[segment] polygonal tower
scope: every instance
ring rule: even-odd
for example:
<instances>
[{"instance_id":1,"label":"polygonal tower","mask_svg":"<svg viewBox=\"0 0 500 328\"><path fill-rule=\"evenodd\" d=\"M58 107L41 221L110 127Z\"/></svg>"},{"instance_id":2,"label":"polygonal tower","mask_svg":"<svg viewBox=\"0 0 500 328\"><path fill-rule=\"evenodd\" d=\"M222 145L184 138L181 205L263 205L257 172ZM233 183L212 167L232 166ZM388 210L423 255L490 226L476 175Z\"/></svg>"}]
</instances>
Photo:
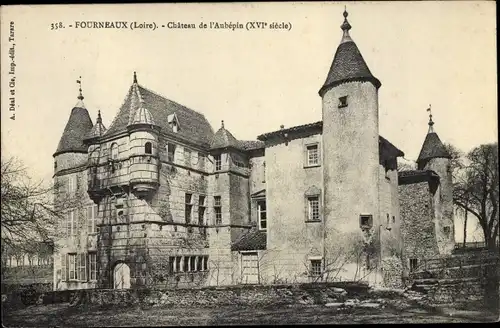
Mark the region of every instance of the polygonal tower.
<instances>
[{"instance_id":1,"label":"polygonal tower","mask_svg":"<svg viewBox=\"0 0 500 328\"><path fill-rule=\"evenodd\" d=\"M325 82L319 92L322 99L323 133L323 155L325 240L324 251L325 269L333 265L339 249L353 250L363 243L367 244L376 242L379 231L379 151L378 93L381 83L370 71L357 46L349 35L350 25L347 19L348 13L344 11L344 21L341 27L343 34ZM357 268L346 263L345 279L352 279ZM376 254L373 258L362 256L369 267L375 262ZM339 255L351 256L347 253Z\"/></svg>"},{"instance_id":2,"label":"polygonal tower","mask_svg":"<svg viewBox=\"0 0 500 328\"><path fill-rule=\"evenodd\" d=\"M431 170L437 173L440 181L438 190L434 195L434 207L436 223L436 237L440 254L451 254L455 244L454 231L453 202L453 192L452 175L450 162L451 156L434 129L434 123L432 119L432 112L429 115L429 128L418 158L417 163L419 170Z\"/></svg>"},{"instance_id":3,"label":"polygonal tower","mask_svg":"<svg viewBox=\"0 0 500 328\"><path fill-rule=\"evenodd\" d=\"M132 192L139 198L150 196L157 190L159 183L158 177L159 173L158 141L160 128L156 123L149 110L145 107L144 102L138 88L137 79L134 71L134 78L133 91L135 95L131 100L137 104L132 104L131 108L135 108L135 112L131 113L127 127L130 136L129 140L130 154L129 181Z\"/></svg>"}]
</instances>

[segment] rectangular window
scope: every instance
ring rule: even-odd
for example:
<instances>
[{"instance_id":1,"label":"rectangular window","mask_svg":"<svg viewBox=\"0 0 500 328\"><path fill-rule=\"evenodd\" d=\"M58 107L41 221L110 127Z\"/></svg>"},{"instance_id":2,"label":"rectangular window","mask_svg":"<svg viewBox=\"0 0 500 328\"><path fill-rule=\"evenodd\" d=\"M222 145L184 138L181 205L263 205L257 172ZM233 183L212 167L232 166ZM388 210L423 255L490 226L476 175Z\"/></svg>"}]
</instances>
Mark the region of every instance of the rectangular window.
<instances>
[{"instance_id":1,"label":"rectangular window","mask_svg":"<svg viewBox=\"0 0 500 328\"><path fill-rule=\"evenodd\" d=\"M89 280L92 281L96 281L97 279L97 253L90 253L88 254L89 262Z\"/></svg>"},{"instance_id":2,"label":"rectangular window","mask_svg":"<svg viewBox=\"0 0 500 328\"><path fill-rule=\"evenodd\" d=\"M322 272L322 261L320 260L311 260L311 269L310 273L312 277L320 277Z\"/></svg>"},{"instance_id":3,"label":"rectangular window","mask_svg":"<svg viewBox=\"0 0 500 328\"><path fill-rule=\"evenodd\" d=\"M214 156L215 166L215 171L220 171L222 168L221 162L222 164L221 159L221 155L219 154Z\"/></svg>"},{"instance_id":4,"label":"rectangular window","mask_svg":"<svg viewBox=\"0 0 500 328\"><path fill-rule=\"evenodd\" d=\"M201 256L198 256L197 259L197 270L199 271L203 271L203 258L205 257Z\"/></svg>"},{"instance_id":5,"label":"rectangular window","mask_svg":"<svg viewBox=\"0 0 500 328\"><path fill-rule=\"evenodd\" d=\"M186 166L190 166L191 164L191 150L186 148L185 147L184 154L184 162Z\"/></svg>"},{"instance_id":6,"label":"rectangular window","mask_svg":"<svg viewBox=\"0 0 500 328\"><path fill-rule=\"evenodd\" d=\"M175 156L176 145L171 143L168 143L167 146L167 161L170 162L174 162Z\"/></svg>"},{"instance_id":7,"label":"rectangular window","mask_svg":"<svg viewBox=\"0 0 500 328\"><path fill-rule=\"evenodd\" d=\"M308 197L308 203L309 213L308 213L310 222L311 221L319 221L320 219L319 200L319 196L310 196L312 197Z\"/></svg>"},{"instance_id":8,"label":"rectangular window","mask_svg":"<svg viewBox=\"0 0 500 328\"><path fill-rule=\"evenodd\" d=\"M347 107L348 103L347 100L347 96L341 96L343 97L339 97L339 101L338 108L342 108Z\"/></svg>"},{"instance_id":9,"label":"rectangular window","mask_svg":"<svg viewBox=\"0 0 500 328\"><path fill-rule=\"evenodd\" d=\"M209 257L208 256L204 256L203 259L203 271L207 271L208 269L208 261Z\"/></svg>"},{"instance_id":10,"label":"rectangular window","mask_svg":"<svg viewBox=\"0 0 500 328\"><path fill-rule=\"evenodd\" d=\"M205 154L201 153L198 153L198 163L199 169L204 170L205 166Z\"/></svg>"},{"instance_id":11,"label":"rectangular window","mask_svg":"<svg viewBox=\"0 0 500 328\"><path fill-rule=\"evenodd\" d=\"M261 201L257 201L257 206L259 223L259 227L261 230L265 230L267 227L267 220L266 201L264 200L259 200Z\"/></svg>"},{"instance_id":12,"label":"rectangular window","mask_svg":"<svg viewBox=\"0 0 500 328\"><path fill-rule=\"evenodd\" d=\"M183 271L184 272L189 272L189 256L184 256Z\"/></svg>"},{"instance_id":13,"label":"rectangular window","mask_svg":"<svg viewBox=\"0 0 500 328\"><path fill-rule=\"evenodd\" d=\"M370 229L373 225L373 220L372 215L361 215L360 218L360 225L361 229Z\"/></svg>"},{"instance_id":14,"label":"rectangular window","mask_svg":"<svg viewBox=\"0 0 500 328\"><path fill-rule=\"evenodd\" d=\"M414 259L410 259L410 271L415 271L413 270L417 269L418 263L418 259L412 258Z\"/></svg>"},{"instance_id":15,"label":"rectangular window","mask_svg":"<svg viewBox=\"0 0 500 328\"><path fill-rule=\"evenodd\" d=\"M69 263L68 264L68 279L71 280L76 280L77 269L76 264L76 258L77 258L76 254L68 254Z\"/></svg>"},{"instance_id":16,"label":"rectangular window","mask_svg":"<svg viewBox=\"0 0 500 328\"><path fill-rule=\"evenodd\" d=\"M93 205L88 206L87 211L87 220L88 226L87 224L89 234L96 233L96 223L98 215L98 205L95 204Z\"/></svg>"},{"instance_id":17,"label":"rectangular window","mask_svg":"<svg viewBox=\"0 0 500 328\"><path fill-rule=\"evenodd\" d=\"M206 203L206 197L205 195L201 195L199 196L198 209L198 224L200 227L200 233L203 234L204 234L205 230L205 226L204 228L205 222L205 216L206 206L205 201Z\"/></svg>"},{"instance_id":18,"label":"rectangular window","mask_svg":"<svg viewBox=\"0 0 500 328\"><path fill-rule=\"evenodd\" d=\"M77 217L75 211L76 210L70 210L67 214L67 222L66 231L68 236L71 236L76 235L76 221Z\"/></svg>"},{"instance_id":19,"label":"rectangular window","mask_svg":"<svg viewBox=\"0 0 500 328\"><path fill-rule=\"evenodd\" d=\"M192 201L192 194L186 193L185 196L185 220L186 224L191 224L192 218L192 206L193 208ZM188 232L191 232L192 228L193 227L189 226L187 228Z\"/></svg>"},{"instance_id":20,"label":"rectangular window","mask_svg":"<svg viewBox=\"0 0 500 328\"><path fill-rule=\"evenodd\" d=\"M190 271L192 272L197 271L196 268L196 256L190 256Z\"/></svg>"},{"instance_id":21,"label":"rectangular window","mask_svg":"<svg viewBox=\"0 0 500 328\"><path fill-rule=\"evenodd\" d=\"M312 166L319 165L319 148L317 144L315 145L313 145L307 146L307 166Z\"/></svg>"},{"instance_id":22,"label":"rectangular window","mask_svg":"<svg viewBox=\"0 0 500 328\"><path fill-rule=\"evenodd\" d=\"M175 260L176 268L176 272L181 272L182 270L181 264L182 260L182 257L176 257Z\"/></svg>"},{"instance_id":23,"label":"rectangular window","mask_svg":"<svg viewBox=\"0 0 500 328\"><path fill-rule=\"evenodd\" d=\"M168 263L169 267L168 269L169 273L173 273L175 269L175 257L171 257L173 256L169 257L169 261Z\"/></svg>"},{"instance_id":24,"label":"rectangular window","mask_svg":"<svg viewBox=\"0 0 500 328\"><path fill-rule=\"evenodd\" d=\"M215 196L214 198L214 202L215 220L215 224L218 225L222 224L222 215L221 200L221 196Z\"/></svg>"},{"instance_id":25,"label":"rectangular window","mask_svg":"<svg viewBox=\"0 0 500 328\"><path fill-rule=\"evenodd\" d=\"M81 281L87 281L87 254L85 253L81 253L77 256L79 260L78 263L78 268L77 279Z\"/></svg>"}]
</instances>

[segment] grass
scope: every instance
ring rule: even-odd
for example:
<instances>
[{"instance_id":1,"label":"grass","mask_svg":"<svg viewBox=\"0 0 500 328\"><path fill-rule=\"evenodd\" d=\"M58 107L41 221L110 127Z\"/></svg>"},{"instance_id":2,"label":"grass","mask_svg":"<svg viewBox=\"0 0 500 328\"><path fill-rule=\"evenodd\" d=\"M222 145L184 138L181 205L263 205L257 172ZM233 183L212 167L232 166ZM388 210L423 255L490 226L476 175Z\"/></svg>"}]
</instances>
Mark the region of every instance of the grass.
<instances>
[{"instance_id":1,"label":"grass","mask_svg":"<svg viewBox=\"0 0 500 328\"><path fill-rule=\"evenodd\" d=\"M340 310L320 305L304 305L261 307L224 306L211 308L155 307L105 307L87 306L71 307L68 303L46 305L30 306L23 309L2 311L2 324L7 327L94 327L117 326L129 327L138 326L170 326L193 325L260 325L289 324L358 324L381 323L450 323L495 321L497 318L488 317L478 312L442 311L430 311L420 308L413 308L401 311L390 308L378 309L346 309Z\"/></svg>"}]
</instances>

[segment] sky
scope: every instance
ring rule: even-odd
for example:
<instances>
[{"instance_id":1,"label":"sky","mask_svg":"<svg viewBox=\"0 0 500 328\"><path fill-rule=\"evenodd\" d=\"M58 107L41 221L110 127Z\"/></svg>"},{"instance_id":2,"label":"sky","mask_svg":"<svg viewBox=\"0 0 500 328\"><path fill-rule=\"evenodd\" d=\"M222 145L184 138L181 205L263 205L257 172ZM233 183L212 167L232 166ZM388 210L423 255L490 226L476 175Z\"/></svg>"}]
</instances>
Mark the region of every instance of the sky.
<instances>
[{"instance_id":1,"label":"sky","mask_svg":"<svg viewBox=\"0 0 500 328\"><path fill-rule=\"evenodd\" d=\"M497 141L496 30L495 1L424 2L367 2L168 4L3 6L1 19L2 43L1 147L2 157L16 156L25 163L31 176L50 181L53 171L52 157L78 95L77 79L81 76L84 101L94 122L99 109L107 128L121 105L137 71L139 84L204 114L216 132L224 119L225 125L238 139L255 139L260 134L276 130L282 125L289 127L321 120L321 99L318 92L325 79L342 35L343 9L346 4L352 28L350 32L372 73L383 83L379 93L379 133L405 152L405 159L413 160L417 158L427 130L428 114L426 110L431 103L435 130L442 140L467 151L480 144ZM231 22L244 24L248 21L291 23L291 30L263 30L167 29L148 30L112 29L73 29L67 25L88 21L132 21L162 24L170 23ZM8 48L15 42L16 84L15 88L16 120L9 120L9 65ZM14 22L15 41L8 42L10 21ZM51 30L51 23L62 22L67 28Z\"/></svg>"}]
</instances>

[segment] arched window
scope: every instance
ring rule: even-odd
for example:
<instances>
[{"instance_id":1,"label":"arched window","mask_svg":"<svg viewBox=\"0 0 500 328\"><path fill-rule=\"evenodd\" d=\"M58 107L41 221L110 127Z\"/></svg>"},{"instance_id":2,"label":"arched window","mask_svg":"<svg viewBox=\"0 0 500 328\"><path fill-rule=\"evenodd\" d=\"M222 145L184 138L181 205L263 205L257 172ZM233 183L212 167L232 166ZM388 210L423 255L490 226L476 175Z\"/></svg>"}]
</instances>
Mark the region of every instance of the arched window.
<instances>
[{"instance_id":1,"label":"arched window","mask_svg":"<svg viewBox=\"0 0 500 328\"><path fill-rule=\"evenodd\" d=\"M118 147L116 143L113 143L111 146L111 159L115 160L116 159L118 158Z\"/></svg>"},{"instance_id":2,"label":"arched window","mask_svg":"<svg viewBox=\"0 0 500 328\"><path fill-rule=\"evenodd\" d=\"M146 142L145 145L145 153L148 154L152 154L152 146L151 142Z\"/></svg>"}]
</instances>

